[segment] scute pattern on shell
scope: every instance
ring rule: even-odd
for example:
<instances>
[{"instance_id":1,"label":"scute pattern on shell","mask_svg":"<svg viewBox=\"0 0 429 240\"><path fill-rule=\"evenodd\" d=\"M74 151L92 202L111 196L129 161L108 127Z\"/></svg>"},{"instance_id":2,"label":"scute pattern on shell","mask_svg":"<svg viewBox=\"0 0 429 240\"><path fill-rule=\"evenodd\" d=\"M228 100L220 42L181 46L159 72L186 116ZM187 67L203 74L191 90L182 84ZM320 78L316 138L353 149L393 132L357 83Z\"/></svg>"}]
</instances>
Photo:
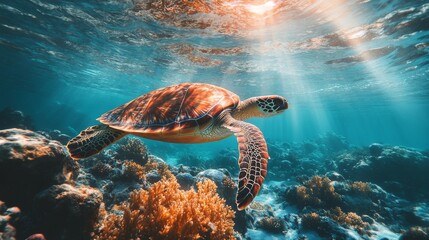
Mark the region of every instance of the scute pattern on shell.
<instances>
[{"instance_id":1,"label":"scute pattern on shell","mask_svg":"<svg viewBox=\"0 0 429 240\"><path fill-rule=\"evenodd\" d=\"M150 92L137 98L102 115L98 120L103 123L117 129L129 132L171 132L183 129L193 128L204 125L211 120L226 108L235 108L240 101L237 95L225 89L213 85L200 83L185 83L167 87Z\"/></svg>"}]
</instances>

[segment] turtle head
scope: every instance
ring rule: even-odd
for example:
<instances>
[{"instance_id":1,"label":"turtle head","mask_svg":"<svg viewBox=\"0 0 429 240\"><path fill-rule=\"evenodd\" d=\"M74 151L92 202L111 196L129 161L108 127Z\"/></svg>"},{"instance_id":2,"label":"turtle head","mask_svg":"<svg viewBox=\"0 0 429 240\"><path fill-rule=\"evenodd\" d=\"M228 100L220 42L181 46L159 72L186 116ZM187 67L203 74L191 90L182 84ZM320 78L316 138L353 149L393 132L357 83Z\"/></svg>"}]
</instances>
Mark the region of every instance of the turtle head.
<instances>
[{"instance_id":1,"label":"turtle head","mask_svg":"<svg viewBox=\"0 0 429 240\"><path fill-rule=\"evenodd\" d=\"M288 108L288 104L287 100L283 97L276 95L272 95L268 96L260 96L247 99L241 102L237 108L237 109L232 112L233 117L238 120L244 120L249 118L258 117L268 117L276 115L283 112Z\"/></svg>"},{"instance_id":2,"label":"turtle head","mask_svg":"<svg viewBox=\"0 0 429 240\"><path fill-rule=\"evenodd\" d=\"M288 104L287 100L283 97L276 95L272 95L270 96L265 96L257 97L256 100L257 107L260 112L266 117L275 115L281 113L287 109L288 109Z\"/></svg>"}]
</instances>

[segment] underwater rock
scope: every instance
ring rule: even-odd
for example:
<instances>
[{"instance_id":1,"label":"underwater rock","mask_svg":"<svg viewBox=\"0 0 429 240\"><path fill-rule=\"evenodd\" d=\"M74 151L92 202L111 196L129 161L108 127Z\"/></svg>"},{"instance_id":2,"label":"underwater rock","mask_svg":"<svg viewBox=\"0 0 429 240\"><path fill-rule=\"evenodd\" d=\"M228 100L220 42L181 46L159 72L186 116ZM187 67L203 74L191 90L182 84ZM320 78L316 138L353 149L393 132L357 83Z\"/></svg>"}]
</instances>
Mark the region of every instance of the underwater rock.
<instances>
[{"instance_id":1,"label":"underwater rock","mask_svg":"<svg viewBox=\"0 0 429 240\"><path fill-rule=\"evenodd\" d=\"M238 173L239 171L238 158L238 152L237 148L226 148L218 152L214 157L214 158L207 162L207 165L211 168L215 169L220 168L224 168L228 170L229 172Z\"/></svg>"},{"instance_id":2,"label":"underwater rock","mask_svg":"<svg viewBox=\"0 0 429 240\"><path fill-rule=\"evenodd\" d=\"M64 145L66 145L71 138L69 135L61 133L61 131L59 130L54 130L49 132L49 135L52 140L55 140L60 142Z\"/></svg>"},{"instance_id":3,"label":"underwater rock","mask_svg":"<svg viewBox=\"0 0 429 240\"><path fill-rule=\"evenodd\" d=\"M429 240L429 227L424 228L418 227L412 227L402 234L399 240Z\"/></svg>"},{"instance_id":4,"label":"underwater rock","mask_svg":"<svg viewBox=\"0 0 429 240\"><path fill-rule=\"evenodd\" d=\"M34 199L34 214L36 219L40 226L40 228L47 239L89 239L92 230L98 216L100 206L103 200L101 192L99 190L85 186L75 187L68 184L55 185L39 193Z\"/></svg>"},{"instance_id":5,"label":"underwater rock","mask_svg":"<svg viewBox=\"0 0 429 240\"><path fill-rule=\"evenodd\" d=\"M307 140L302 143L295 143L291 144L282 142L268 142L268 147L271 157L269 165L270 170L269 179L272 180L284 181L286 179L292 179L304 175L310 176L323 174L337 169L335 162L331 161L332 158L345 151L349 150L350 146L344 137L331 133L327 133L313 140Z\"/></svg>"},{"instance_id":6,"label":"underwater rock","mask_svg":"<svg viewBox=\"0 0 429 240\"><path fill-rule=\"evenodd\" d=\"M192 175L192 176L196 176L199 173L205 170L205 169L199 167L191 166L178 165L177 167L173 166L171 170L171 172L175 175L177 175L181 173L188 173Z\"/></svg>"},{"instance_id":7,"label":"underwater rock","mask_svg":"<svg viewBox=\"0 0 429 240\"><path fill-rule=\"evenodd\" d=\"M183 190L189 190L193 186L195 182L195 178L189 173L180 173L176 175L177 182L178 182Z\"/></svg>"},{"instance_id":8,"label":"underwater rock","mask_svg":"<svg viewBox=\"0 0 429 240\"><path fill-rule=\"evenodd\" d=\"M331 171L325 174L327 178L328 177L330 180L335 181L345 181L345 179L342 175L337 172L333 171Z\"/></svg>"},{"instance_id":9,"label":"underwater rock","mask_svg":"<svg viewBox=\"0 0 429 240\"><path fill-rule=\"evenodd\" d=\"M426 197L429 197L429 193L427 190L427 182L429 182L429 157L416 150L395 146L382 146L377 144L373 144L367 149L358 149L337 156L336 163L339 171L343 176L352 180L365 181L376 183L388 191L409 200L414 200Z\"/></svg>"},{"instance_id":10,"label":"underwater rock","mask_svg":"<svg viewBox=\"0 0 429 240\"><path fill-rule=\"evenodd\" d=\"M4 109L0 111L0 129L16 128L33 130L34 128L32 121L30 117L26 116L20 111L11 109L12 108L4 108Z\"/></svg>"},{"instance_id":11,"label":"underwater rock","mask_svg":"<svg viewBox=\"0 0 429 240\"><path fill-rule=\"evenodd\" d=\"M150 171L150 172L146 174L146 180L150 183L152 184L157 182L161 180L162 178L162 176L155 170L154 170Z\"/></svg>"},{"instance_id":12,"label":"underwater rock","mask_svg":"<svg viewBox=\"0 0 429 240\"><path fill-rule=\"evenodd\" d=\"M99 187L97 179L90 173L84 170L85 169L80 169L79 172L78 176L75 182L78 185L84 185L94 187Z\"/></svg>"},{"instance_id":13,"label":"underwater rock","mask_svg":"<svg viewBox=\"0 0 429 240\"><path fill-rule=\"evenodd\" d=\"M39 134L29 130L15 129L0 130L0 198L10 203L18 206L24 208L28 207L34 195L40 191L52 185L64 183L68 179L75 175L78 168L76 164L66 153L63 147L59 142L50 140Z\"/></svg>"},{"instance_id":14,"label":"underwater rock","mask_svg":"<svg viewBox=\"0 0 429 240\"><path fill-rule=\"evenodd\" d=\"M383 150L383 146L381 144L377 143L374 143L369 146L369 151L371 155L375 157L379 156L382 152Z\"/></svg>"}]
</instances>

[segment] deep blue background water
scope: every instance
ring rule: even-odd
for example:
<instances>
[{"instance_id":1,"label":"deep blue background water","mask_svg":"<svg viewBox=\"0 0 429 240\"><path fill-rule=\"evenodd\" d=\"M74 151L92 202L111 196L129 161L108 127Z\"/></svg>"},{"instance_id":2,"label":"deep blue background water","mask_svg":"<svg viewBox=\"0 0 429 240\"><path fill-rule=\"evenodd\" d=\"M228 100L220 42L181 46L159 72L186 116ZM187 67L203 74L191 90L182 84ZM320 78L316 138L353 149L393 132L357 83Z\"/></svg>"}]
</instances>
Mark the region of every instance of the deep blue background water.
<instances>
[{"instance_id":1,"label":"deep blue background water","mask_svg":"<svg viewBox=\"0 0 429 240\"><path fill-rule=\"evenodd\" d=\"M38 129L58 129L71 135L94 123L99 115L140 95L160 87L183 82L203 82L215 84L232 90L244 99L251 96L274 94L284 95L289 101L291 108L282 115L268 119L249 120L260 127L268 139L291 142L312 138L330 131L345 136L351 144L366 145L375 142L429 149L429 4L425 1L271 1L268 5L274 7L263 14L253 14L251 4L241 5L244 1L229 2L236 4L235 8L249 10L242 15L228 9L222 14L213 10L221 8L211 1L212 11L187 14L169 12L159 17L159 10L140 7L148 1L41 1L37 0L0 2L0 109L7 106L21 110L32 117ZM217 143L191 146L196 149L206 149L217 152L226 146L236 147L235 139L231 138Z\"/></svg>"}]
</instances>

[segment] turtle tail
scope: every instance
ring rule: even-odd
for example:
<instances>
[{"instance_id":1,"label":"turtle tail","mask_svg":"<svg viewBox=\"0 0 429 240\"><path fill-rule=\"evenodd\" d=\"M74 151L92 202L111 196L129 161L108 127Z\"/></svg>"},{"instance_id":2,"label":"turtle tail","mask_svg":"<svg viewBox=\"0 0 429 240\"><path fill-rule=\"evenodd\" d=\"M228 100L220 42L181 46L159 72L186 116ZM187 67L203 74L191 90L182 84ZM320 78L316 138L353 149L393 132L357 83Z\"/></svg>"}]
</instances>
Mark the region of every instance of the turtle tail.
<instances>
[{"instance_id":1,"label":"turtle tail","mask_svg":"<svg viewBox=\"0 0 429 240\"><path fill-rule=\"evenodd\" d=\"M71 157L76 160L94 155L100 152L101 150L124 137L127 133L123 131L111 128L111 127L102 124L102 125L91 126L84 130L77 136L70 140L67 144L67 148L69 152Z\"/></svg>"}]
</instances>

